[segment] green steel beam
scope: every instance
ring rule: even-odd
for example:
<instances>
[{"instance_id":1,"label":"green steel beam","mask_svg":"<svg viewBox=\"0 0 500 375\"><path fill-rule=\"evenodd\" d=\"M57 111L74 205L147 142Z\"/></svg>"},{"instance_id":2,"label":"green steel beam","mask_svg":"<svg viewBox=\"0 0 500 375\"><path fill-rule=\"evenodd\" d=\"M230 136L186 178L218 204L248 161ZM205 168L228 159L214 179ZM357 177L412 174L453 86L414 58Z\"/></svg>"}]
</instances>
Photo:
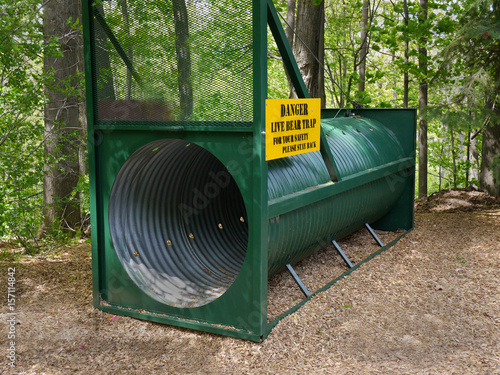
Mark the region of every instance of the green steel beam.
<instances>
[{"instance_id":1,"label":"green steel beam","mask_svg":"<svg viewBox=\"0 0 500 375\"><path fill-rule=\"evenodd\" d=\"M100 266L98 254L98 242L100 238L98 234L98 218L97 211L98 205L97 201L96 168L97 163L95 149L94 134L93 87L92 57L93 51L92 49L93 31L90 18L90 8L87 0L82 0L82 12L83 32L84 50L86 95L87 117L88 158L89 170L89 188L90 206L91 214L90 218L91 230L94 235L91 236L92 259L93 279L92 277L93 299L93 304L96 308L99 303L99 276L100 272L98 272Z\"/></svg>"},{"instance_id":2,"label":"green steel beam","mask_svg":"<svg viewBox=\"0 0 500 375\"><path fill-rule=\"evenodd\" d=\"M98 308L105 312L112 314L127 316L134 318L165 324L213 333L258 342L262 341L262 334L258 334L249 332L232 327L226 327L216 324L211 324L207 322L196 321L180 317L169 316L152 312L144 312L132 309L113 306L106 306L102 305Z\"/></svg>"},{"instance_id":3,"label":"green steel beam","mask_svg":"<svg viewBox=\"0 0 500 375\"><path fill-rule=\"evenodd\" d=\"M254 332L259 332L262 339L267 329L267 302L268 260L268 193L267 189L268 181L268 164L265 158L265 101L267 94L267 7L266 0L253 1L253 114L254 125L253 130L253 158L251 162L253 166L252 194L253 204L250 209L252 217L249 223L249 240L253 245L251 251L254 256L253 266L254 278L254 284L250 286L254 300L252 302L254 307L252 312L255 316Z\"/></svg>"},{"instance_id":4,"label":"green steel beam","mask_svg":"<svg viewBox=\"0 0 500 375\"><path fill-rule=\"evenodd\" d=\"M273 0L267 0L267 4L268 24L277 45L286 69L299 98L310 98L310 95L304 82L299 68L294 57L291 47L287 40L286 35L282 27L276 10L272 1ZM331 180L334 182L338 181L337 170L333 156L329 147L322 127L320 130L320 151Z\"/></svg>"},{"instance_id":5,"label":"green steel beam","mask_svg":"<svg viewBox=\"0 0 500 375\"><path fill-rule=\"evenodd\" d=\"M338 182L339 178L335 171L337 168L333 156L329 147L328 148L328 143L326 139L326 136L322 127L320 129L320 151L331 180L333 182Z\"/></svg>"},{"instance_id":6,"label":"green steel beam","mask_svg":"<svg viewBox=\"0 0 500 375\"><path fill-rule=\"evenodd\" d=\"M394 175L399 172L414 167L414 158L405 158L349 176L336 183L329 182L309 189L304 190L282 197L274 199L269 202L269 218L275 217L302 207L344 192L349 190L372 182L382 178L395 178Z\"/></svg>"},{"instance_id":7,"label":"green steel beam","mask_svg":"<svg viewBox=\"0 0 500 375\"><path fill-rule=\"evenodd\" d=\"M135 70L131 61L128 57L126 53L117 39L101 13L95 8L95 12L94 14L96 19L99 23L118 53L121 58L125 64L140 87L144 89L143 85L142 80L139 75Z\"/></svg>"},{"instance_id":8,"label":"green steel beam","mask_svg":"<svg viewBox=\"0 0 500 375\"><path fill-rule=\"evenodd\" d=\"M207 132L211 131L218 132L226 132L249 133L253 133L253 125L246 126L242 126L239 124L229 122L225 123L220 122L216 123L204 122L200 125L191 123L186 125L182 125L182 122L175 122L174 125L170 125L174 122L156 123L146 124L142 122L139 124L134 124L132 129L142 131L154 131L177 132ZM131 130L131 124L116 124L110 121L107 122L103 121L99 121L99 124L95 126L95 129L102 130Z\"/></svg>"}]
</instances>

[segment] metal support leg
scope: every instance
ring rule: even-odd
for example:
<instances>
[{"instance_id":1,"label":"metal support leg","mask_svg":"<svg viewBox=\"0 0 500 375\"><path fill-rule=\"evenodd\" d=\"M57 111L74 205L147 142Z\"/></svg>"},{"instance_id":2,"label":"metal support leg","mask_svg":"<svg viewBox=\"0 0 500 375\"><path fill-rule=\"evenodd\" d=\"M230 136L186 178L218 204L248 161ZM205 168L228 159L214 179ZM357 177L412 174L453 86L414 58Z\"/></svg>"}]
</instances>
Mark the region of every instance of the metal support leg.
<instances>
[{"instance_id":1,"label":"metal support leg","mask_svg":"<svg viewBox=\"0 0 500 375\"><path fill-rule=\"evenodd\" d=\"M368 223L365 223L365 226L368 230L372 236L376 241L378 243L380 247L383 247L384 245L375 233Z\"/></svg>"},{"instance_id":2,"label":"metal support leg","mask_svg":"<svg viewBox=\"0 0 500 375\"><path fill-rule=\"evenodd\" d=\"M354 266L342 250L338 244L334 239L332 242L336 249L339 253L350 269L351 268Z\"/></svg>"},{"instance_id":3,"label":"metal support leg","mask_svg":"<svg viewBox=\"0 0 500 375\"><path fill-rule=\"evenodd\" d=\"M309 297L311 294L298 276L295 271L290 264L287 264L286 266L292 276L299 287L306 297Z\"/></svg>"}]
</instances>

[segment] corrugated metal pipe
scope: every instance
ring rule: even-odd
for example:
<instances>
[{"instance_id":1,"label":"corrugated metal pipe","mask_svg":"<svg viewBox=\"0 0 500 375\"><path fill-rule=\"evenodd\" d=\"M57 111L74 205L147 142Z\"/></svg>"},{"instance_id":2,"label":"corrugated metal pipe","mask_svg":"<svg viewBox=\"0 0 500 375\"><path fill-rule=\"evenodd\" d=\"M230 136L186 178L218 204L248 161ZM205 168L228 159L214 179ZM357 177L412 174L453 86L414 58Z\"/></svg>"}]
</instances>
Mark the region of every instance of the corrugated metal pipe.
<instances>
[{"instance_id":1,"label":"corrugated metal pipe","mask_svg":"<svg viewBox=\"0 0 500 375\"><path fill-rule=\"evenodd\" d=\"M122 166L115 180L110 197L109 212L110 230L115 250L127 273L142 290L156 300L175 307L195 307L207 304L223 294L237 277L245 258L248 241L248 225L245 205L238 186L223 164L204 148L180 139L163 139L146 144L131 155ZM269 219L269 276L284 268L287 263L294 263L323 248L334 239L339 239L359 229L366 223L372 223L387 214L401 195L404 184L382 178L301 208ZM340 179L398 160L404 153L394 134L377 121L353 117L321 121L336 164L337 174ZM327 183L329 176L320 153L312 152L269 162L269 175L268 190L270 200Z\"/></svg>"}]
</instances>

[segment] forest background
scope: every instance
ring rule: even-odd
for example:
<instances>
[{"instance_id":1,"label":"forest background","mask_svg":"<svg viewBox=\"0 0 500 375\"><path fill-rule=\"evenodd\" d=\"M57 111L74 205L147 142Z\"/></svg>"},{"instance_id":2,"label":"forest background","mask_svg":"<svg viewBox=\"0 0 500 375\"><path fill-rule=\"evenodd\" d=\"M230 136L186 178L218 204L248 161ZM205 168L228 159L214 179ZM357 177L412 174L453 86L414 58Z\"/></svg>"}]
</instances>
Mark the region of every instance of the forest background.
<instances>
[{"instance_id":1,"label":"forest background","mask_svg":"<svg viewBox=\"0 0 500 375\"><path fill-rule=\"evenodd\" d=\"M319 97L326 108L418 108L418 146L417 195L422 198L441 189L475 187L498 197L500 192L500 0L421 0L417 1L363 0L274 0L311 97ZM78 0L0 0L0 241L18 243L30 253L68 238L80 238L89 228L88 177L86 146L86 126L81 5ZM286 76L278 50L269 32L268 43L268 98L292 98L295 94ZM121 17L127 18L127 0L120 0ZM195 0L186 0L187 7Z\"/></svg>"}]
</instances>

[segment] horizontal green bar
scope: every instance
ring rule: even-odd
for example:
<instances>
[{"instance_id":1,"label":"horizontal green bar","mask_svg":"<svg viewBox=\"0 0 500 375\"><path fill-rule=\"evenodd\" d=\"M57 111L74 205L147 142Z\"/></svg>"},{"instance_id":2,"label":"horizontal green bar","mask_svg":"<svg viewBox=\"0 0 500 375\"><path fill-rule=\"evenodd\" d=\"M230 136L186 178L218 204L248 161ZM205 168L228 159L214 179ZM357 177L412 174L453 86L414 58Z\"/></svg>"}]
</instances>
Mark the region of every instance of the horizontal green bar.
<instances>
[{"instance_id":1,"label":"horizontal green bar","mask_svg":"<svg viewBox=\"0 0 500 375\"><path fill-rule=\"evenodd\" d=\"M146 121L102 120L98 120L93 128L97 129L110 130L114 129L121 130L136 130L159 131L171 131L175 132L186 131L197 131L242 132L253 132L253 122L249 121L240 122L228 121Z\"/></svg>"},{"instance_id":2,"label":"horizontal green bar","mask_svg":"<svg viewBox=\"0 0 500 375\"><path fill-rule=\"evenodd\" d=\"M373 182L382 178L387 177L414 166L415 162L413 158L407 157L393 162L342 178L340 182L330 182L320 185L311 187L307 189L278 198L269 201L269 218L272 218L341 193L345 192L351 189Z\"/></svg>"},{"instance_id":3,"label":"horizontal green bar","mask_svg":"<svg viewBox=\"0 0 500 375\"><path fill-rule=\"evenodd\" d=\"M230 132L249 133L253 132L253 127L237 127L214 125L216 126L195 126L189 125L189 126L155 125L135 125L131 124L129 125L95 125L93 129L100 130L129 130L152 131L182 132Z\"/></svg>"},{"instance_id":4,"label":"horizontal green bar","mask_svg":"<svg viewBox=\"0 0 500 375\"><path fill-rule=\"evenodd\" d=\"M258 342L262 341L262 337L257 334L231 327L224 328L224 326L214 325L209 323L190 320L151 313L146 313L140 312L126 308L111 306L96 305L95 307L107 313L130 317L138 319L176 326L191 329L203 331L253 341Z\"/></svg>"}]
</instances>

